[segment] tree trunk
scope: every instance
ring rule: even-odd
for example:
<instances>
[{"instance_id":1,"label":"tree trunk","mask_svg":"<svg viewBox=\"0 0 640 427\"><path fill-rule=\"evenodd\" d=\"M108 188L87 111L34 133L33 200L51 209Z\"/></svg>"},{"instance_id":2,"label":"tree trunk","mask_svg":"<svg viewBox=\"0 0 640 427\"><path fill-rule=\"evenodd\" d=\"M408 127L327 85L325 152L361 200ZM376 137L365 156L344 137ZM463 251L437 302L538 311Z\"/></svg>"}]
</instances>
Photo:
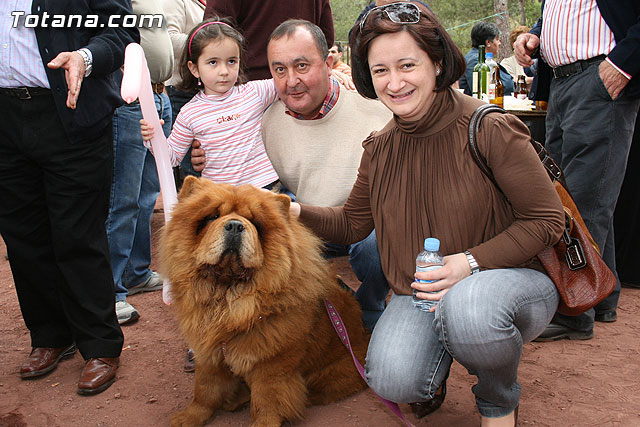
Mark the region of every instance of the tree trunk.
<instances>
[{"instance_id":1,"label":"tree trunk","mask_svg":"<svg viewBox=\"0 0 640 427\"><path fill-rule=\"evenodd\" d=\"M503 13L496 17L496 24L500 31L500 36L501 46L498 52L496 62L502 61L500 60L511 55L512 48L509 44L509 35L510 31L508 7L508 0L494 0L494 14Z\"/></svg>"},{"instance_id":2,"label":"tree trunk","mask_svg":"<svg viewBox=\"0 0 640 427\"><path fill-rule=\"evenodd\" d=\"M524 2L523 0L518 0L518 2L520 13L520 25L526 25L526 15L525 11Z\"/></svg>"}]
</instances>

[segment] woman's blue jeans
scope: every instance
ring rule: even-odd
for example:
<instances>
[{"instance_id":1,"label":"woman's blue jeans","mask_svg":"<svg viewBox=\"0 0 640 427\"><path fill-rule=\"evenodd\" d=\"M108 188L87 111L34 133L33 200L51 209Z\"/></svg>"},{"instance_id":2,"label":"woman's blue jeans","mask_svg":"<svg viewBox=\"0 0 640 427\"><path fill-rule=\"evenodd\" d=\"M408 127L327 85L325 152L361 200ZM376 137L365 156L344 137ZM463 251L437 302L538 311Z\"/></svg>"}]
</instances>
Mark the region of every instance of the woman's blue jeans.
<instances>
[{"instance_id":1,"label":"woman's blue jeans","mask_svg":"<svg viewBox=\"0 0 640 427\"><path fill-rule=\"evenodd\" d=\"M514 268L482 271L460 281L443 297L434 313L424 312L414 307L411 296L394 294L378 322L371 338L366 363L367 383L382 397L400 403L431 400L446 377L454 358L478 379L478 383L472 388L480 415L488 417L506 416L518 406L521 387L517 380L517 372L523 345L537 337L549 323L557 308L559 297L553 282L544 274L531 269Z\"/></svg>"},{"instance_id":2,"label":"woman's blue jeans","mask_svg":"<svg viewBox=\"0 0 640 427\"><path fill-rule=\"evenodd\" d=\"M139 121L142 117L140 105L137 101L131 104L125 104L115 110L113 120L114 166L112 182L109 213L106 224L112 270L116 294L116 301L125 301L127 294L127 288L141 283L148 278L151 273L149 267L151 259L151 219L156 200L160 191L157 171L153 154L143 145ZM163 128L165 135L169 136L171 123L171 107L168 96L164 94L154 94L156 108L161 119L165 121Z\"/></svg>"}]
</instances>

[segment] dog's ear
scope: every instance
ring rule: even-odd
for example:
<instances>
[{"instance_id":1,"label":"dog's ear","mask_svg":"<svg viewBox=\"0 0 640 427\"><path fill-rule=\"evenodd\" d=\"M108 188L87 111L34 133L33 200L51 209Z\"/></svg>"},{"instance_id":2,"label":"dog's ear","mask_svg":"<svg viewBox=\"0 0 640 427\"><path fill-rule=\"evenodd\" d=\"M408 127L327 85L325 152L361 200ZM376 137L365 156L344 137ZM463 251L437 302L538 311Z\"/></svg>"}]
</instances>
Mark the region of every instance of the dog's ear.
<instances>
[{"instance_id":1,"label":"dog's ear","mask_svg":"<svg viewBox=\"0 0 640 427\"><path fill-rule=\"evenodd\" d=\"M182 200L186 198L194 192L194 190L200 186L200 179L190 175L188 175L184 180L180 191L178 195L178 200Z\"/></svg>"},{"instance_id":2,"label":"dog's ear","mask_svg":"<svg viewBox=\"0 0 640 427\"><path fill-rule=\"evenodd\" d=\"M290 215L290 207L291 201L290 197L284 194L275 194L276 201L278 204L282 214L283 214L285 218L289 219Z\"/></svg>"}]
</instances>

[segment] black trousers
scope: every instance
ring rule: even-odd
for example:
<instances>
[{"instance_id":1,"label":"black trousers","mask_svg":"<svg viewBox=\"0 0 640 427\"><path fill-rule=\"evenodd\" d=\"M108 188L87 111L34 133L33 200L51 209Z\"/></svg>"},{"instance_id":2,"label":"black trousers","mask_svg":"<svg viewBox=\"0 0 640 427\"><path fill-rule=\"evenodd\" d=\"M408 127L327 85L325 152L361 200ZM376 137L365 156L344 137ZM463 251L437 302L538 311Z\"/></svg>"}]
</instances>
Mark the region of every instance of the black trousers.
<instances>
[{"instance_id":1,"label":"black trousers","mask_svg":"<svg viewBox=\"0 0 640 427\"><path fill-rule=\"evenodd\" d=\"M39 95L27 101L0 94L0 210L0 232L6 244L11 268L24 320L31 334L31 344L35 347L60 347L75 342L84 358L120 356L124 336L116 319L114 289L105 228L113 163L112 125L108 126L95 138L73 144L66 136L51 95Z\"/></svg>"}]
</instances>

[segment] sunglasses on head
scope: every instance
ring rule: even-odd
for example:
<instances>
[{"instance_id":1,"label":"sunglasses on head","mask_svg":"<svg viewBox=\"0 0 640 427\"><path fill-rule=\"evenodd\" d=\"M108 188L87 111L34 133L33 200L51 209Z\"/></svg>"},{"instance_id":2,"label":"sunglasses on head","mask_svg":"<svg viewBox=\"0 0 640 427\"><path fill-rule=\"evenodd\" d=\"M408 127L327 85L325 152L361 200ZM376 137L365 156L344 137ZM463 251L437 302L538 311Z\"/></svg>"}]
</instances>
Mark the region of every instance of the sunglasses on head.
<instances>
[{"instance_id":1,"label":"sunglasses on head","mask_svg":"<svg viewBox=\"0 0 640 427\"><path fill-rule=\"evenodd\" d=\"M419 22L420 16L420 9L413 3L402 2L400 3L393 3L382 6L375 7L369 10L361 20L359 24L360 33L362 32L363 26L371 12L377 11L380 12L384 12L392 22L402 24L413 24Z\"/></svg>"}]
</instances>

